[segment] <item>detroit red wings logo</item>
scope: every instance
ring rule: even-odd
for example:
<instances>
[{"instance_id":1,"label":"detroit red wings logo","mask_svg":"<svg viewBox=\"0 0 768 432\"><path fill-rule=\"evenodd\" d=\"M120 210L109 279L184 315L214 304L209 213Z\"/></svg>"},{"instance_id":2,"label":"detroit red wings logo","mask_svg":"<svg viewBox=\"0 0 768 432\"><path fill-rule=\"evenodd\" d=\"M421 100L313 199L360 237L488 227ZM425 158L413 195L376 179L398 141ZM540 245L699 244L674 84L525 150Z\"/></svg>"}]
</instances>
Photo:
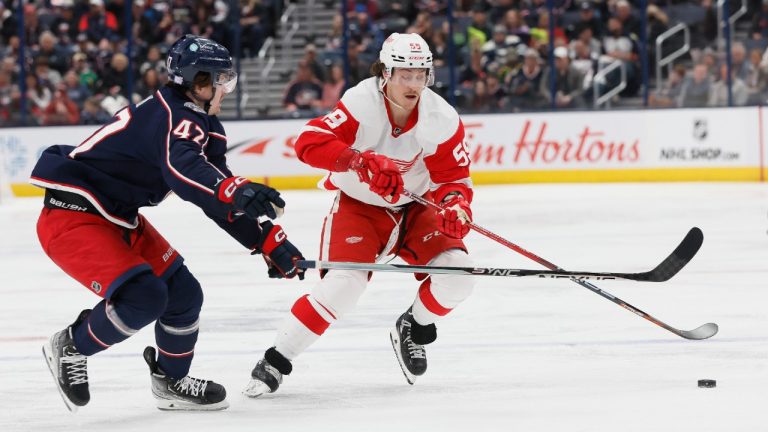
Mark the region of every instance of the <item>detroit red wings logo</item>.
<instances>
[{"instance_id":1,"label":"detroit red wings logo","mask_svg":"<svg viewBox=\"0 0 768 432\"><path fill-rule=\"evenodd\" d=\"M421 150L413 159L409 161L405 161L393 158L390 159L397 165L399 173L404 174L411 170L412 168L420 158L424 150Z\"/></svg>"}]
</instances>

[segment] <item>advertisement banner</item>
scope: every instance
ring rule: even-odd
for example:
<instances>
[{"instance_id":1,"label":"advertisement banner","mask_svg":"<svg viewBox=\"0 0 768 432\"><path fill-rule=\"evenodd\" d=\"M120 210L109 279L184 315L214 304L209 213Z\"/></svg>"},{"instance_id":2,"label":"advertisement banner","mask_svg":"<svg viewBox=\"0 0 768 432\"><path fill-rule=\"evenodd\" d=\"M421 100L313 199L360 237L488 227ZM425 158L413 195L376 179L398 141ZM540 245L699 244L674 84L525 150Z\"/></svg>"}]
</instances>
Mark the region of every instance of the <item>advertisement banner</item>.
<instances>
[{"instance_id":1,"label":"advertisement banner","mask_svg":"<svg viewBox=\"0 0 768 432\"><path fill-rule=\"evenodd\" d=\"M473 177L477 183L555 181L717 180L762 180L768 156L763 149L762 134L768 125L760 107L689 109L554 113L530 113L462 116L466 131L466 140L473 163ZM311 188L323 173L298 161L293 148L298 133L307 120L225 121L229 149L228 164L235 173L283 187ZM26 185L32 168L40 153L49 145L62 143L76 145L92 134L98 128L92 125L66 127L20 128L0 129L0 146L2 177L14 185Z\"/></svg>"}]
</instances>

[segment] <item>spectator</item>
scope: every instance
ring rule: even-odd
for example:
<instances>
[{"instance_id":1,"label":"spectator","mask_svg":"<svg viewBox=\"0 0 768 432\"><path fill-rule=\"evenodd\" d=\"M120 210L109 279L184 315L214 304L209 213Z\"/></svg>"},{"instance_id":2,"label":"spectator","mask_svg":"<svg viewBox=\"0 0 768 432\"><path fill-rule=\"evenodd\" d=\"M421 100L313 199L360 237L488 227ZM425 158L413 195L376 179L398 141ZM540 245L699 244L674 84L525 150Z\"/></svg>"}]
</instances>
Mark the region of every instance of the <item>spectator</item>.
<instances>
[{"instance_id":1,"label":"spectator","mask_svg":"<svg viewBox=\"0 0 768 432\"><path fill-rule=\"evenodd\" d=\"M551 101L553 96L550 90L549 75L555 73L555 91L554 100L556 108L581 108L585 107L585 102L583 99L584 87L583 89L584 77L580 71L571 65L567 48L563 47L558 47L554 49L555 63L554 71L547 69L544 73L540 85L540 91L544 96L546 101Z\"/></svg>"},{"instance_id":2,"label":"spectator","mask_svg":"<svg viewBox=\"0 0 768 432\"><path fill-rule=\"evenodd\" d=\"M304 55L302 61L308 65L311 68L314 75L319 81L325 81L325 72L324 68L320 63L317 58L317 50L315 45L310 43L305 46Z\"/></svg>"},{"instance_id":3,"label":"spectator","mask_svg":"<svg viewBox=\"0 0 768 432\"><path fill-rule=\"evenodd\" d=\"M510 79L508 92L510 96L508 106L515 111L526 110L534 110L543 107L545 102L540 90L542 74L542 69L540 63L540 56L537 50L529 47L525 52L522 66L514 76Z\"/></svg>"},{"instance_id":4,"label":"spectator","mask_svg":"<svg viewBox=\"0 0 768 432\"><path fill-rule=\"evenodd\" d=\"M433 35L432 21L432 17L427 11L422 11L417 14L416 18L412 24L405 30L405 33L416 33L420 35L427 41L431 40Z\"/></svg>"},{"instance_id":5,"label":"spectator","mask_svg":"<svg viewBox=\"0 0 768 432\"><path fill-rule=\"evenodd\" d=\"M128 105L129 101L126 97L121 94L121 89L118 85L108 89L108 92L101 101L100 104L101 108L109 114L109 116L113 116L115 113Z\"/></svg>"},{"instance_id":6,"label":"spectator","mask_svg":"<svg viewBox=\"0 0 768 432\"><path fill-rule=\"evenodd\" d=\"M602 52L602 44L599 39L593 38L592 29L584 26L578 34L576 38L571 41L569 45L570 50L575 53L577 43L585 48L579 48L588 51L588 57L597 59Z\"/></svg>"},{"instance_id":7,"label":"spectator","mask_svg":"<svg viewBox=\"0 0 768 432\"><path fill-rule=\"evenodd\" d=\"M368 70L370 66L370 62L366 62L362 60L360 55L362 47L353 39L351 39L348 44L347 56L349 67L349 74L348 78L350 82L347 86L354 86L355 84L369 76Z\"/></svg>"},{"instance_id":8,"label":"spectator","mask_svg":"<svg viewBox=\"0 0 768 432\"><path fill-rule=\"evenodd\" d=\"M142 75L149 69L154 69L161 74L159 75L165 76L167 73L165 60L163 59L163 55L158 45L153 45L148 48L146 58L139 68L139 74Z\"/></svg>"},{"instance_id":9,"label":"spectator","mask_svg":"<svg viewBox=\"0 0 768 432\"><path fill-rule=\"evenodd\" d=\"M241 33L241 41L242 55L252 58L257 56L265 39L264 29L262 25L262 18L265 12L262 0L241 0L241 15L240 19Z\"/></svg>"},{"instance_id":10,"label":"spectator","mask_svg":"<svg viewBox=\"0 0 768 432\"><path fill-rule=\"evenodd\" d=\"M488 92L487 85L484 79L477 79L472 86L472 94L468 102L467 110L472 113L485 113L490 112L492 104L493 104L492 97Z\"/></svg>"},{"instance_id":11,"label":"spectator","mask_svg":"<svg viewBox=\"0 0 768 432\"><path fill-rule=\"evenodd\" d=\"M531 38L536 39L539 45L546 45L549 41L549 20L550 16L548 11L542 11L539 15L539 20L537 26L530 30ZM561 40L566 41L567 39L564 29L560 25L555 24L553 32L555 41Z\"/></svg>"},{"instance_id":12,"label":"spectator","mask_svg":"<svg viewBox=\"0 0 768 432\"><path fill-rule=\"evenodd\" d=\"M98 78L97 74L92 69L88 61L87 55L81 52L79 52L73 55L73 69L78 76L80 83L84 85L92 92L96 90Z\"/></svg>"},{"instance_id":13,"label":"spectator","mask_svg":"<svg viewBox=\"0 0 768 432\"><path fill-rule=\"evenodd\" d=\"M768 37L768 0L761 0L761 9L753 15L750 30L751 37L755 40L760 40Z\"/></svg>"},{"instance_id":14,"label":"spectator","mask_svg":"<svg viewBox=\"0 0 768 432\"><path fill-rule=\"evenodd\" d=\"M707 75L714 76L718 74L719 67L719 63L717 55L713 49L707 46L702 52L701 58L699 62L705 65L707 71Z\"/></svg>"},{"instance_id":15,"label":"spectator","mask_svg":"<svg viewBox=\"0 0 768 432\"><path fill-rule=\"evenodd\" d=\"M80 116L80 120L81 124L90 125L101 125L106 123L111 119L110 115L101 108L99 100L97 97L90 97L84 102L83 109Z\"/></svg>"},{"instance_id":16,"label":"spectator","mask_svg":"<svg viewBox=\"0 0 768 432\"><path fill-rule=\"evenodd\" d=\"M680 102L680 98L682 87L686 74L686 69L684 65L678 63L670 72L665 83L657 91L650 94L649 97L649 106L654 107L665 108L678 107Z\"/></svg>"},{"instance_id":17,"label":"spectator","mask_svg":"<svg viewBox=\"0 0 768 432\"><path fill-rule=\"evenodd\" d=\"M743 81L746 81L750 75L752 66L747 59L746 54L746 46L741 42L736 42L732 43L731 50L732 70L739 79Z\"/></svg>"},{"instance_id":18,"label":"spectator","mask_svg":"<svg viewBox=\"0 0 768 432\"><path fill-rule=\"evenodd\" d=\"M639 66L637 60L636 46L633 39L626 35L623 29L623 25L621 20L615 17L608 18L607 32L603 38L603 47L606 55L612 59L617 59L621 61L626 74L627 88L621 93L625 95L635 93L639 87L639 80L637 79ZM606 77L608 81L607 87L612 88L619 84L620 78L620 73L618 70Z\"/></svg>"},{"instance_id":19,"label":"spectator","mask_svg":"<svg viewBox=\"0 0 768 432\"><path fill-rule=\"evenodd\" d=\"M343 18L341 14L336 14L333 18L331 29L327 37L327 40L325 50L329 52L333 52L341 54L342 40L343 36Z\"/></svg>"},{"instance_id":20,"label":"spectator","mask_svg":"<svg viewBox=\"0 0 768 432\"><path fill-rule=\"evenodd\" d=\"M79 123L79 109L76 103L67 96L66 85L63 83L58 86L51 101L43 112L42 125L73 125Z\"/></svg>"},{"instance_id":21,"label":"spectator","mask_svg":"<svg viewBox=\"0 0 768 432\"><path fill-rule=\"evenodd\" d=\"M529 43L531 35L531 30L522 19L518 10L509 9L504 16L503 24L506 28L507 34L516 36L525 44Z\"/></svg>"},{"instance_id":22,"label":"spectator","mask_svg":"<svg viewBox=\"0 0 768 432\"><path fill-rule=\"evenodd\" d=\"M599 57L597 53L591 51L589 47L582 41L577 39L571 42L571 62L573 66L583 74L584 78L583 86L585 90L584 97L586 99L592 96L592 86L594 76L597 70ZM588 28L586 31L589 32Z\"/></svg>"},{"instance_id":23,"label":"spectator","mask_svg":"<svg viewBox=\"0 0 768 432\"><path fill-rule=\"evenodd\" d=\"M46 58L49 67L57 72L59 76L63 76L69 68L69 54L58 45L58 40L52 32L48 31L44 31L40 37L40 42L38 50L33 55L35 59Z\"/></svg>"},{"instance_id":24,"label":"spectator","mask_svg":"<svg viewBox=\"0 0 768 432\"><path fill-rule=\"evenodd\" d=\"M47 57L42 56L37 58L34 64L34 73L41 82L41 84L49 86L50 88L54 88L60 82L62 78L59 72L49 67L49 62Z\"/></svg>"},{"instance_id":25,"label":"spectator","mask_svg":"<svg viewBox=\"0 0 768 432\"><path fill-rule=\"evenodd\" d=\"M349 28L350 38L355 40L359 43L361 52L370 50L373 51L376 46L380 46L383 42L383 38L380 32L371 19L367 8L365 4L357 4L352 14L352 18L349 21Z\"/></svg>"},{"instance_id":26,"label":"spectator","mask_svg":"<svg viewBox=\"0 0 768 432\"><path fill-rule=\"evenodd\" d=\"M746 82L750 94L748 102L749 105L759 104L765 101L765 93L768 88L768 70L766 70L761 66L762 60L762 53L759 48L755 48L750 51L750 57L749 61L751 66L749 75Z\"/></svg>"},{"instance_id":27,"label":"spectator","mask_svg":"<svg viewBox=\"0 0 768 432\"><path fill-rule=\"evenodd\" d=\"M413 0L379 0L379 13L381 19L392 18L403 18L408 22L412 22L416 17L417 11Z\"/></svg>"},{"instance_id":28,"label":"spectator","mask_svg":"<svg viewBox=\"0 0 768 432\"><path fill-rule=\"evenodd\" d=\"M79 106L81 106L87 98L91 96L91 91L84 84L80 82L78 75L74 70L70 70L65 75L63 79L63 88L66 92L68 98Z\"/></svg>"},{"instance_id":29,"label":"spectator","mask_svg":"<svg viewBox=\"0 0 768 432\"><path fill-rule=\"evenodd\" d=\"M50 88L39 80L36 75L28 74L26 77L26 82L27 90L26 94L29 110L33 118L41 119L43 111L46 109L52 98L52 94Z\"/></svg>"},{"instance_id":30,"label":"spectator","mask_svg":"<svg viewBox=\"0 0 768 432\"><path fill-rule=\"evenodd\" d=\"M323 84L321 109L328 110L332 109L341 98L341 97L346 85L344 78L344 71L342 65L338 63L335 63L330 66L329 76Z\"/></svg>"},{"instance_id":31,"label":"spectator","mask_svg":"<svg viewBox=\"0 0 768 432\"><path fill-rule=\"evenodd\" d=\"M0 46L9 44L11 37L18 36L18 26L16 14L12 11L6 8L4 1L0 1Z\"/></svg>"},{"instance_id":32,"label":"spectator","mask_svg":"<svg viewBox=\"0 0 768 432\"><path fill-rule=\"evenodd\" d=\"M720 79L713 84L710 91L708 105L711 106L729 106L728 95L728 84L727 80L728 70L726 64L722 64L720 68ZM746 105L749 95L749 91L744 81L737 76L735 70L731 70L731 93L733 106L741 106Z\"/></svg>"},{"instance_id":33,"label":"spectator","mask_svg":"<svg viewBox=\"0 0 768 432\"><path fill-rule=\"evenodd\" d=\"M583 29L587 28L591 29L592 36L599 39L602 38L603 32L603 22L596 16L592 2L588 0L585 0L578 3L578 19L576 23L569 28L571 38L577 37L581 33Z\"/></svg>"},{"instance_id":34,"label":"spectator","mask_svg":"<svg viewBox=\"0 0 768 432\"><path fill-rule=\"evenodd\" d=\"M516 36L508 36L507 29L504 25L498 24L494 27L493 38L485 43L481 48L482 52L482 64L485 69L488 69L491 63L496 63L496 66L505 61L506 57L508 51L514 49L514 45L521 42Z\"/></svg>"},{"instance_id":35,"label":"spectator","mask_svg":"<svg viewBox=\"0 0 768 432\"><path fill-rule=\"evenodd\" d=\"M615 7L615 17L621 22L622 26L623 34L635 38L640 34L640 22L634 15L630 4L628 0L617 0Z\"/></svg>"},{"instance_id":36,"label":"spectator","mask_svg":"<svg viewBox=\"0 0 768 432\"><path fill-rule=\"evenodd\" d=\"M482 0L475 3L472 8L471 17L471 22L466 31L467 33L467 40L470 46L472 45L473 41L478 41L478 46L482 46L487 41L492 38L492 30L488 22L488 16L487 12L488 8L487 4Z\"/></svg>"},{"instance_id":37,"label":"spectator","mask_svg":"<svg viewBox=\"0 0 768 432\"><path fill-rule=\"evenodd\" d=\"M283 102L285 108L291 117L300 117L319 116L322 109L322 98L323 90L314 75L311 68L304 62L299 62L294 80L289 83Z\"/></svg>"},{"instance_id":38,"label":"spectator","mask_svg":"<svg viewBox=\"0 0 768 432\"><path fill-rule=\"evenodd\" d=\"M156 91L159 90L162 85L160 80L158 71L154 68L147 68L135 89L134 102L140 101L151 95Z\"/></svg>"},{"instance_id":39,"label":"spectator","mask_svg":"<svg viewBox=\"0 0 768 432\"><path fill-rule=\"evenodd\" d=\"M506 13L510 10L516 9L515 0L496 0L491 8L489 12L489 18L492 23L497 23L503 20Z\"/></svg>"},{"instance_id":40,"label":"spectator","mask_svg":"<svg viewBox=\"0 0 768 432\"><path fill-rule=\"evenodd\" d=\"M94 43L99 43L102 39L113 40L117 39L118 21L114 14L105 10L104 5L104 0L89 0L90 10L80 18L78 29L80 33L85 33L88 39Z\"/></svg>"},{"instance_id":41,"label":"spectator","mask_svg":"<svg viewBox=\"0 0 768 432\"><path fill-rule=\"evenodd\" d=\"M654 42L658 36L668 29L669 17L663 10L654 4L649 4L647 8L647 32L649 44L648 45L648 54L650 59L655 59L656 45Z\"/></svg>"},{"instance_id":42,"label":"spectator","mask_svg":"<svg viewBox=\"0 0 768 432\"><path fill-rule=\"evenodd\" d=\"M501 82L496 74L488 74L486 77L487 92L490 97L490 112L498 112L501 108L507 102L505 89L501 86Z\"/></svg>"},{"instance_id":43,"label":"spectator","mask_svg":"<svg viewBox=\"0 0 768 432\"><path fill-rule=\"evenodd\" d=\"M101 77L100 91L107 92L114 87L119 86L124 95L127 90L128 85L127 70L129 62L127 56L121 53L115 53L112 57L108 67L102 72Z\"/></svg>"},{"instance_id":44,"label":"spectator","mask_svg":"<svg viewBox=\"0 0 768 432\"><path fill-rule=\"evenodd\" d=\"M694 66L692 76L685 79L683 83L680 95L679 107L706 107L710 99L710 95L712 91L712 84L710 76L708 74L706 65L702 64L698 64Z\"/></svg>"},{"instance_id":45,"label":"spectator","mask_svg":"<svg viewBox=\"0 0 768 432\"><path fill-rule=\"evenodd\" d=\"M430 49L433 55L433 64L435 68L439 68L445 66L447 60L449 47L446 38L448 32L441 30L434 32L431 40Z\"/></svg>"},{"instance_id":46,"label":"spectator","mask_svg":"<svg viewBox=\"0 0 768 432\"><path fill-rule=\"evenodd\" d=\"M0 70L0 126L11 125L15 123L18 119L20 95L18 86L12 82L10 73L5 70Z\"/></svg>"}]
</instances>

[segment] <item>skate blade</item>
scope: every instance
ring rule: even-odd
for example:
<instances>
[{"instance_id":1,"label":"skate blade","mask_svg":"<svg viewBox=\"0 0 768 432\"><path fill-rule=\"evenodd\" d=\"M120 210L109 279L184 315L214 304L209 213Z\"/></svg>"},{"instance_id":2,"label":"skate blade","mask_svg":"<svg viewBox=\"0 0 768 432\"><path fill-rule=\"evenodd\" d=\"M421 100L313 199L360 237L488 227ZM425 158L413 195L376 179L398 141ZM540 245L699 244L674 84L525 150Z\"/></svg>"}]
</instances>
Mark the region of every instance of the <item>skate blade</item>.
<instances>
[{"instance_id":1,"label":"skate blade","mask_svg":"<svg viewBox=\"0 0 768 432\"><path fill-rule=\"evenodd\" d=\"M158 399L156 405L159 410L166 411L214 411L227 409L229 407L229 403L226 399L220 402L213 404L199 404L178 400Z\"/></svg>"},{"instance_id":2,"label":"skate blade","mask_svg":"<svg viewBox=\"0 0 768 432\"><path fill-rule=\"evenodd\" d=\"M267 393L272 392L268 385L259 380L255 379L251 379L247 386L243 391L244 395L251 398L255 398Z\"/></svg>"},{"instance_id":3,"label":"skate blade","mask_svg":"<svg viewBox=\"0 0 768 432\"><path fill-rule=\"evenodd\" d=\"M408 383L412 386L415 382L417 377L411 373L410 373L405 365L400 348L399 334L396 329L390 330L390 339L397 359L401 369Z\"/></svg>"},{"instance_id":4,"label":"skate blade","mask_svg":"<svg viewBox=\"0 0 768 432\"><path fill-rule=\"evenodd\" d=\"M78 406L68 399L63 391L59 385L58 368L53 363L52 347L49 340L42 348L43 355L49 370L54 380L54 383L63 401L70 412L76 413L78 409Z\"/></svg>"}]
</instances>

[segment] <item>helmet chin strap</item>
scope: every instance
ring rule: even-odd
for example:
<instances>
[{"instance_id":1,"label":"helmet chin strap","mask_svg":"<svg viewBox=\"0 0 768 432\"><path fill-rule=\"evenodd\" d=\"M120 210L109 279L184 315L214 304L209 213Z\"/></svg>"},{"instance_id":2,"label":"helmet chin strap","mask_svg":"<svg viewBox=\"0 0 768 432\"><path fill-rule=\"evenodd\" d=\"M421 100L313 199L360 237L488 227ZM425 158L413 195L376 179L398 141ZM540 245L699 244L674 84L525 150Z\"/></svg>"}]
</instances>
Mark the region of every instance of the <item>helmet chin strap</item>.
<instances>
[{"instance_id":1,"label":"helmet chin strap","mask_svg":"<svg viewBox=\"0 0 768 432\"><path fill-rule=\"evenodd\" d=\"M214 94L212 98L206 105L206 110L209 115L213 116L218 114L221 110L221 103L225 94L224 89L220 86L214 86Z\"/></svg>"},{"instance_id":2,"label":"helmet chin strap","mask_svg":"<svg viewBox=\"0 0 768 432\"><path fill-rule=\"evenodd\" d=\"M380 82L379 89L379 90L383 97L393 105L400 109L404 111L408 110L404 107L398 104L388 97L384 88L386 85L388 81L389 80L385 78Z\"/></svg>"},{"instance_id":3,"label":"helmet chin strap","mask_svg":"<svg viewBox=\"0 0 768 432\"><path fill-rule=\"evenodd\" d=\"M208 115L217 115L221 110L221 104L224 94L223 89L219 86L214 86L214 95L210 99L206 100L200 97L199 92L195 89L190 89L189 92L190 95L198 106L202 105L202 107Z\"/></svg>"}]
</instances>

